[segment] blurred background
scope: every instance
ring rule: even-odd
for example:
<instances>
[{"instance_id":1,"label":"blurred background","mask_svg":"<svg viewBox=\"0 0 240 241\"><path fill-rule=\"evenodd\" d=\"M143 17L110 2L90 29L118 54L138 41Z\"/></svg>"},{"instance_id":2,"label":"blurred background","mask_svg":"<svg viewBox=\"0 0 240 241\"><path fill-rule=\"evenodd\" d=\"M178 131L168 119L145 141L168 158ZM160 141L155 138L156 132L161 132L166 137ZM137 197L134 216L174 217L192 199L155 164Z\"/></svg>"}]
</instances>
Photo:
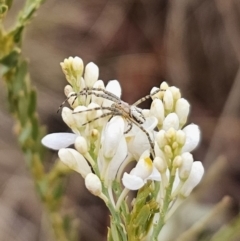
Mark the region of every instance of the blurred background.
<instances>
[{"instance_id":1,"label":"blurred background","mask_svg":"<svg viewBox=\"0 0 240 241\"><path fill-rule=\"evenodd\" d=\"M200 187L196 190L194 200L198 200L198 205L193 208L197 211L206 210L219 201L226 195L232 197L230 205L220 224L227 222L237 213L240 201L240 67L240 1L236 0L127 0L67 0L47 0L26 30L23 45L24 55L29 59L31 78L37 89L39 115L48 132L67 131L67 128L56 111L64 99L63 88L67 83L61 70L59 63L69 56L80 56L85 64L92 61L100 67L100 77L105 83L113 79L118 79L122 85L123 100L132 103L141 97L147 95L153 86L159 86L163 80L181 89L182 94L192 105L189 122L194 122L200 126L202 133L201 144L194 154L195 159L203 161L205 168L209 171ZM2 80L0 86L0 237L0 241L32 241L53 240L39 200L12 131L13 121L7 110L6 95ZM108 213L102 202L86 191L81 176L74 173L67 182L66 210L74 213L80 220L81 240L106 240L106 227L108 223ZM8 15L6 25L10 27L24 1L16 0ZM179 232L189 225L186 214L183 219L180 214L178 221ZM48 153L49 162L54 162L57 153ZM142 107L150 106L150 102L146 102ZM194 216L194 210L190 215Z\"/></svg>"}]
</instances>

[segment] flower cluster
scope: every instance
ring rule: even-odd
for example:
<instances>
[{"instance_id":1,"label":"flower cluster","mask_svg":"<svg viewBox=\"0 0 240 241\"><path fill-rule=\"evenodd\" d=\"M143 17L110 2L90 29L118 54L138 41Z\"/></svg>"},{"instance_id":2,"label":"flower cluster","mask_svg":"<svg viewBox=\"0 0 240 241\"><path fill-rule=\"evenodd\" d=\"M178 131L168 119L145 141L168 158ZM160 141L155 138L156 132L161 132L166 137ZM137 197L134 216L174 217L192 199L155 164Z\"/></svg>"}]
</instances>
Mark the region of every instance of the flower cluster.
<instances>
[{"instance_id":1,"label":"flower cluster","mask_svg":"<svg viewBox=\"0 0 240 241\"><path fill-rule=\"evenodd\" d=\"M193 160L191 152L198 145L200 138L200 132L198 126L194 124L186 125L186 123L190 108L188 101L181 97L180 90L163 82L159 88L154 87L148 96L138 101L131 106L121 100L121 89L117 80L109 81L106 88L102 80L98 80L99 74L98 67L93 63L88 63L84 69L83 61L78 57L70 57L60 64L69 83L64 90L71 108L63 107L62 112L62 117L64 121L71 129L73 133L55 133L45 136L42 141L44 145L58 151L59 159L70 168L81 174L85 181L86 188L93 194L102 198L110 210L112 217L111 228L108 235L108 240L146 240L149 236L149 240L156 240L165 222L184 199L189 196L194 187L200 182L204 172L201 162ZM153 100L150 109L141 109L136 106L150 96ZM138 190L137 195L130 205L127 201L129 190ZM133 161L137 162L135 166L130 172L126 171L128 164ZM74 143L75 148L66 148Z\"/></svg>"}]
</instances>

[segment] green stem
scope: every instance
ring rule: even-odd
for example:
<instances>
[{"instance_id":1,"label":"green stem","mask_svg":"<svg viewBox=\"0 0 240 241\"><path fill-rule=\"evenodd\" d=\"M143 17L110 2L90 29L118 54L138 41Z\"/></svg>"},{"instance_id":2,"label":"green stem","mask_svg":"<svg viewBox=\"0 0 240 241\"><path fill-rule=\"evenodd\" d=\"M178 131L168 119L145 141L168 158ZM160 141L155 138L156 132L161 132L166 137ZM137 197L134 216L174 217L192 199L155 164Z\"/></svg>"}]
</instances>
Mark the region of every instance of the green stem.
<instances>
[{"instance_id":1,"label":"green stem","mask_svg":"<svg viewBox=\"0 0 240 241\"><path fill-rule=\"evenodd\" d=\"M170 178L169 183L166 189L166 193L164 198L163 205L160 211L160 216L157 224L154 224L152 238L151 240L153 241L157 241L158 240L158 236L161 230L165 224L165 217L169 207L170 202L172 201L171 196L172 189L175 177L175 175L171 175Z\"/></svg>"}]
</instances>

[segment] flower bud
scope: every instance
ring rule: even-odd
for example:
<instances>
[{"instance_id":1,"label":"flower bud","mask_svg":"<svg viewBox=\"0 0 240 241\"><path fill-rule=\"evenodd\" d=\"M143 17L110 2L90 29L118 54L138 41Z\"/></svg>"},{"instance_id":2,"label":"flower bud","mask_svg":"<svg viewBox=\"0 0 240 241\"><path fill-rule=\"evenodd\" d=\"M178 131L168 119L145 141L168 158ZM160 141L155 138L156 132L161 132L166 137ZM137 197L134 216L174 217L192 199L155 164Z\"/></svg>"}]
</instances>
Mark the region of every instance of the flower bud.
<instances>
[{"instance_id":1,"label":"flower bud","mask_svg":"<svg viewBox=\"0 0 240 241\"><path fill-rule=\"evenodd\" d=\"M93 102L99 105L100 107L102 104L104 99L102 97L98 97L94 95L92 95L92 102ZM105 86L102 80L98 80L94 83L93 88L104 89L105 89Z\"/></svg>"},{"instance_id":2,"label":"flower bud","mask_svg":"<svg viewBox=\"0 0 240 241\"><path fill-rule=\"evenodd\" d=\"M165 81L161 83L160 88L162 90L166 90L170 87L169 86Z\"/></svg>"},{"instance_id":3,"label":"flower bud","mask_svg":"<svg viewBox=\"0 0 240 241\"><path fill-rule=\"evenodd\" d=\"M182 187L180 191L180 194L185 197L189 196L192 191L194 187L196 187L201 180L204 173L204 169L202 163L199 161L195 161L192 166L191 172L188 178Z\"/></svg>"},{"instance_id":4,"label":"flower bud","mask_svg":"<svg viewBox=\"0 0 240 241\"><path fill-rule=\"evenodd\" d=\"M81 136L78 136L75 141L75 147L78 152L83 155L85 155L88 151L88 146L85 138Z\"/></svg>"},{"instance_id":5,"label":"flower bud","mask_svg":"<svg viewBox=\"0 0 240 241\"><path fill-rule=\"evenodd\" d=\"M173 167L178 168L182 165L183 161L181 156L176 156L173 161Z\"/></svg>"},{"instance_id":6,"label":"flower bud","mask_svg":"<svg viewBox=\"0 0 240 241\"><path fill-rule=\"evenodd\" d=\"M150 115L152 115L156 117L158 121L158 125L162 125L164 118L164 107L162 101L159 99L154 99L151 105L150 111Z\"/></svg>"},{"instance_id":7,"label":"flower bud","mask_svg":"<svg viewBox=\"0 0 240 241\"><path fill-rule=\"evenodd\" d=\"M179 118L180 125L182 126L186 123L187 119L190 109L190 105L187 100L186 100L183 98L179 99L178 99L176 103L175 111Z\"/></svg>"},{"instance_id":8,"label":"flower bud","mask_svg":"<svg viewBox=\"0 0 240 241\"><path fill-rule=\"evenodd\" d=\"M88 121L87 116L87 107L85 106L78 106L74 109L73 113L73 117L75 121L76 124L77 122L78 127L80 127Z\"/></svg>"},{"instance_id":9,"label":"flower bud","mask_svg":"<svg viewBox=\"0 0 240 241\"><path fill-rule=\"evenodd\" d=\"M186 136L186 140L184 145L182 149L182 152L190 152L196 148L200 140L200 131L198 126L194 124L189 124L191 125L186 126L183 130Z\"/></svg>"},{"instance_id":10,"label":"flower bud","mask_svg":"<svg viewBox=\"0 0 240 241\"><path fill-rule=\"evenodd\" d=\"M172 86L170 87L169 88L169 89L172 93L173 98L175 101L181 98L181 94L179 88L175 87L176 86Z\"/></svg>"},{"instance_id":11,"label":"flower bud","mask_svg":"<svg viewBox=\"0 0 240 241\"><path fill-rule=\"evenodd\" d=\"M167 89L164 94L163 100L165 109L168 111L171 111L173 108L173 97L172 92L168 89Z\"/></svg>"},{"instance_id":12,"label":"flower bud","mask_svg":"<svg viewBox=\"0 0 240 241\"><path fill-rule=\"evenodd\" d=\"M86 176L85 181L85 185L86 187L93 195L98 196L102 193L102 185L100 180L98 176L92 173L90 173Z\"/></svg>"},{"instance_id":13,"label":"flower bud","mask_svg":"<svg viewBox=\"0 0 240 241\"><path fill-rule=\"evenodd\" d=\"M88 174L92 172L90 167L85 159L80 153L73 149L69 148L63 148L58 151L58 155L61 161L70 168L81 174L84 179L87 175Z\"/></svg>"},{"instance_id":14,"label":"flower bud","mask_svg":"<svg viewBox=\"0 0 240 241\"><path fill-rule=\"evenodd\" d=\"M185 143L186 139L186 135L185 134L182 130L178 130L176 133L176 141L177 141L179 145L183 146Z\"/></svg>"},{"instance_id":15,"label":"flower bud","mask_svg":"<svg viewBox=\"0 0 240 241\"><path fill-rule=\"evenodd\" d=\"M83 67L84 67L82 59L78 57L74 57L72 61L72 69L74 73L74 74L78 79L81 75L82 76L83 71Z\"/></svg>"},{"instance_id":16,"label":"flower bud","mask_svg":"<svg viewBox=\"0 0 240 241\"><path fill-rule=\"evenodd\" d=\"M182 164L180 168L179 169L179 175L180 179L185 180L189 177L192 167L193 162L193 158L192 154L188 153L190 152L186 152L181 155L182 160Z\"/></svg>"},{"instance_id":17,"label":"flower bud","mask_svg":"<svg viewBox=\"0 0 240 241\"><path fill-rule=\"evenodd\" d=\"M94 84L98 79L99 73L99 69L97 65L92 62L91 62L87 64L85 68L84 79L87 87L88 87L92 88Z\"/></svg>"},{"instance_id":18,"label":"flower bud","mask_svg":"<svg viewBox=\"0 0 240 241\"><path fill-rule=\"evenodd\" d=\"M159 147L159 148L163 148L167 143L167 138L166 140L165 131L163 130L159 130L161 131L157 132L156 136L156 140Z\"/></svg>"},{"instance_id":19,"label":"flower bud","mask_svg":"<svg viewBox=\"0 0 240 241\"><path fill-rule=\"evenodd\" d=\"M163 130L167 131L168 130L172 127L173 128L176 130L180 129L179 128L179 119L176 113L171 113L167 115L163 122Z\"/></svg>"},{"instance_id":20,"label":"flower bud","mask_svg":"<svg viewBox=\"0 0 240 241\"><path fill-rule=\"evenodd\" d=\"M76 126L76 125L72 112L72 110L67 107L63 107L61 115L62 115L62 118L65 123L72 129Z\"/></svg>"},{"instance_id":21,"label":"flower bud","mask_svg":"<svg viewBox=\"0 0 240 241\"><path fill-rule=\"evenodd\" d=\"M160 98L160 94L159 96L160 92L160 89L156 87L153 87L150 92L150 93L152 100ZM155 93L154 95L152 94Z\"/></svg>"},{"instance_id":22,"label":"flower bud","mask_svg":"<svg viewBox=\"0 0 240 241\"><path fill-rule=\"evenodd\" d=\"M67 96L68 97L70 93L74 93L73 89L71 85L66 85L64 89L64 93L66 97Z\"/></svg>"},{"instance_id":23,"label":"flower bud","mask_svg":"<svg viewBox=\"0 0 240 241\"><path fill-rule=\"evenodd\" d=\"M154 165L160 173L162 173L166 172L167 168L167 165L165 161L160 157L156 156L154 159L153 163Z\"/></svg>"}]
</instances>

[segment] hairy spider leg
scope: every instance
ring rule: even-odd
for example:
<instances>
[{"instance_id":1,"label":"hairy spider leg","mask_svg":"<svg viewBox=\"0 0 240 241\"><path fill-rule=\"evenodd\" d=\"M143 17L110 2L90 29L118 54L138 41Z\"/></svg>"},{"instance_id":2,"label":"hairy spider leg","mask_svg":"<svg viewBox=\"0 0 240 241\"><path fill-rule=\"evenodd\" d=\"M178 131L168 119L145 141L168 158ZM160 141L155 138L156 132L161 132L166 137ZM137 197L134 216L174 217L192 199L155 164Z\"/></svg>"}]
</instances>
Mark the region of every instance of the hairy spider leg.
<instances>
[{"instance_id":1,"label":"hairy spider leg","mask_svg":"<svg viewBox=\"0 0 240 241\"><path fill-rule=\"evenodd\" d=\"M111 107L95 107L95 108L83 110L75 112L73 111L72 113L74 114L86 112L98 110L109 110L113 112L116 112L116 109Z\"/></svg>"},{"instance_id":2,"label":"hairy spider leg","mask_svg":"<svg viewBox=\"0 0 240 241\"><path fill-rule=\"evenodd\" d=\"M146 95L146 96L141 98L132 105L136 106L140 104L150 98L156 94L161 91L165 91L160 89L155 91L151 94L150 95Z\"/></svg>"},{"instance_id":3,"label":"hairy spider leg","mask_svg":"<svg viewBox=\"0 0 240 241\"><path fill-rule=\"evenodd\" d=\"M126 134L130 132L133 126L131 121L128 119L126 119L127 123L128 127L127 125L128 129L124 131L124 134Z\"/></svg>"},{"instance_id":4,"label":"hairy spider leg","mask_svg":"<svg viewBox=\"0 0 240 241\"><path fill-rule=\"evenodd\" d=\"M115 113L111 112L108 113L105 113L100 116L93 119L81 125L84 126L101 118L103 118L111 115L112 116L117 116L118 115L122 116L123 115L119 112L120 113L116 112L113 112Z\"/></svg>"},{"instance_id":5,"label":"hairy spider leg","mask_svg":"<svg viewBox=\"0 0 240 241\"><path fill-rule=\"evenodd\" d=\"M149 134L145 129L145 128L141 126L138 122L131 118L130 121L133 123L146 134L148 140L151 148L151 150L153 157L155 157L154 150L154 144Z\"/></svg>"},{"instance_id":6,"label":"hairy spider leg","mask_svg":"<svg viewBox=\"0 0 240 241\"><path fill-rule=\"evenodd\" d=\"M77 93L73 93L65 99L59 107L57 111L57 113L58 113L65 103L72 97L77 95ZM73 102L74 104L75 100L75 98Z\"/></svg>"}]
</instances>

